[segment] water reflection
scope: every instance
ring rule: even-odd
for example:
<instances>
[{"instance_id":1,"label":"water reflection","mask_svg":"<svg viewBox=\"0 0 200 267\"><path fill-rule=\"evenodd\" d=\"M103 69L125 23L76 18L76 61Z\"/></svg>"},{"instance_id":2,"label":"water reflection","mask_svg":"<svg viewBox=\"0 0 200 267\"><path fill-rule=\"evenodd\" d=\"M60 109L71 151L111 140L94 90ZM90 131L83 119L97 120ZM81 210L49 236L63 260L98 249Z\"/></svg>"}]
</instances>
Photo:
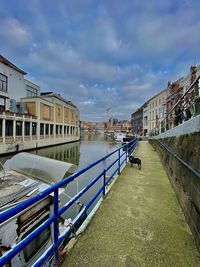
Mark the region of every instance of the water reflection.
<instances>
[{"instance_id":1,"label":"water reflection","mask_svg":"<svg viewBox=\"0 0 200 267\"><path fill-rule=\"evenodd\" d=\"M89 134L82 136L81 141L77 142L54 146L31 151L29 152L31 153L50 158L71 163L77 165L77 170L79 170L98 159L111 152L116 146L110 137L106 137L103 135L98 135ZM93 179L100 173L105 166L101 163L96 166L96 167L89 170L80 177L66 186L65 191L60 197L61 201L61 205L66 204L70 199L72 197L89 183ZM103 179L100 179L81 199L82 203L86 204L89 200L100 187L103 183ZM64 218L72 218L76 215L77 211L77 206L75 203L65 214ZM8 158L14 156L12 155L5 157L1 157L0 161L3 162ZM113 158L107 160L104 164L108 165L116 156L111 157Z\"/></svg>"},{"instance_id":2,"label":"water reflection","mask_svg":"<svg viewBox=\"0 0 200 267\"><path fill-rule=\"evenodd\" d=\"M80 157L80 141L78 142L70 143L61 145L53 146L54 147L43 148L36 151L37 150L29 152L32 153L42 156L58 160L66 162L72 163L78 166L79 165Z\"/></svg>"}]
</instances>

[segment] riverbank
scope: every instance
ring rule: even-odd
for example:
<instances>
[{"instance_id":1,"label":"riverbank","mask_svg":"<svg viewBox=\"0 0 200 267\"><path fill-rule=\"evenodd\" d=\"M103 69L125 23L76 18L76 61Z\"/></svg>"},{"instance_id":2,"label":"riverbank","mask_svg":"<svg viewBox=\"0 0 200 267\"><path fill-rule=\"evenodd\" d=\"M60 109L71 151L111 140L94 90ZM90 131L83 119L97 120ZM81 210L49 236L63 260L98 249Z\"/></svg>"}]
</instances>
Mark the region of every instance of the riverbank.
<instances>
[{"instance_id":1,"label":"riverbank","mask_svg":"<svg viewBox=\"0 0 200 267\"><path fill-rule=\"evenodd\" d=\"M140 171L135 167L127 166L120 176L109 194L103 202L86 231L66 258L63 266L125 266L183 266L200 266L199 255L193 237L174 193L161 163L159 157L152 147L147 141L138 143L140 144L135 154L142 159L142 170Z\"/></svg>"}]
</instances>

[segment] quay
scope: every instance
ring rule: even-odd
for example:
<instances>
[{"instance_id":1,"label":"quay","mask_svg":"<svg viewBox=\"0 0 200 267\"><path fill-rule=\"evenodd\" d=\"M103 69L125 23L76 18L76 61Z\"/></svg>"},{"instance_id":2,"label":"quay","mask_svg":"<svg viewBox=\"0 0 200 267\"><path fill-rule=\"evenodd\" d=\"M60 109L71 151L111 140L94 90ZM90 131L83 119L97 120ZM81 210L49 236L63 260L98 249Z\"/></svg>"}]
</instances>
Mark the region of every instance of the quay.
<instances>
[{"instance_id":1,"label":"quay","mask_svg":"<svg viewBox=\"0 0 200 267\"><path fill-rule=\"evenodd\" d=\"M136 166L132 167L128 164L116 181L112 189L106 197L101 206L85 231L73 248L66 257L62 266L83 266L132 266L136 267L143 266L182 266L200 266L200 261L199 254L189 227L186 221L180 206L163 167L159 157L152 146L146 141L139 142L135 155L142 159L142 168L140 171Z\"/></svg>"}]
</instances>

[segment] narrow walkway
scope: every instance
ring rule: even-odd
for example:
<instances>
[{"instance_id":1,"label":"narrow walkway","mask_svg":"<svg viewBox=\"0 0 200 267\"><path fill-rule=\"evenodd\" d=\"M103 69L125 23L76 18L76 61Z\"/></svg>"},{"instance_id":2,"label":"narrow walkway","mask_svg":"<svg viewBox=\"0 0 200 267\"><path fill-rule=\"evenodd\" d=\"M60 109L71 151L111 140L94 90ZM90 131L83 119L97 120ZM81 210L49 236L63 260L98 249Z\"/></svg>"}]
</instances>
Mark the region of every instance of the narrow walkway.
<instances>
[{"instance_id":1,"label":"narrow walkway","mask_svg":"<svg viewBox=\"0 0 200 267\"><path fill-rule=\"evenodd\" d=\"M63 265L64 267L75 266L85 267L106 266L116 267L121 266L131 267L148 266L176 267L188 266L195 267L200 266L200 259L192 235L173 191L157 154L148 142L139 142L139 146L135 154L142 159L143 168L139 171L136 166L131 168L129 163L116 182L86 230L67 257Z\"/></svg>"}]
</instances>

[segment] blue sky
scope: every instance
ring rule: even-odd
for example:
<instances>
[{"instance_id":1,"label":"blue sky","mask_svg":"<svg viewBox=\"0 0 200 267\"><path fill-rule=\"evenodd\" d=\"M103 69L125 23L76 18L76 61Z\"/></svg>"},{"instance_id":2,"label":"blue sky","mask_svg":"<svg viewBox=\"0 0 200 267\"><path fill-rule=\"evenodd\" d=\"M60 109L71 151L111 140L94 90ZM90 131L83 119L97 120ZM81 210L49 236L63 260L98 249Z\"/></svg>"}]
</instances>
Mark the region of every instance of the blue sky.
<instances>
[{"instance_id":1,"label":"blue sky","mask_svg":"<svg viewBox=\"0 0 200 267\"><path fill-rule=\"evenodd\" d=\"M0 53L9 59L28 73L27 78L39 84L42 91L54 91L62 94L66 99L70 100L80 108L81 119L93 121L106 121L106 115L105 108L112 107L111 115L119 119L130 119L130 115L152 95L165 88L168 80L176 80L187 73L191 64L200 64L200 0L150 0L146 1L126 0L61 0L57 1L47 0L26 0L10 1L0 0Z\"/></svg>"}]
</instances>

